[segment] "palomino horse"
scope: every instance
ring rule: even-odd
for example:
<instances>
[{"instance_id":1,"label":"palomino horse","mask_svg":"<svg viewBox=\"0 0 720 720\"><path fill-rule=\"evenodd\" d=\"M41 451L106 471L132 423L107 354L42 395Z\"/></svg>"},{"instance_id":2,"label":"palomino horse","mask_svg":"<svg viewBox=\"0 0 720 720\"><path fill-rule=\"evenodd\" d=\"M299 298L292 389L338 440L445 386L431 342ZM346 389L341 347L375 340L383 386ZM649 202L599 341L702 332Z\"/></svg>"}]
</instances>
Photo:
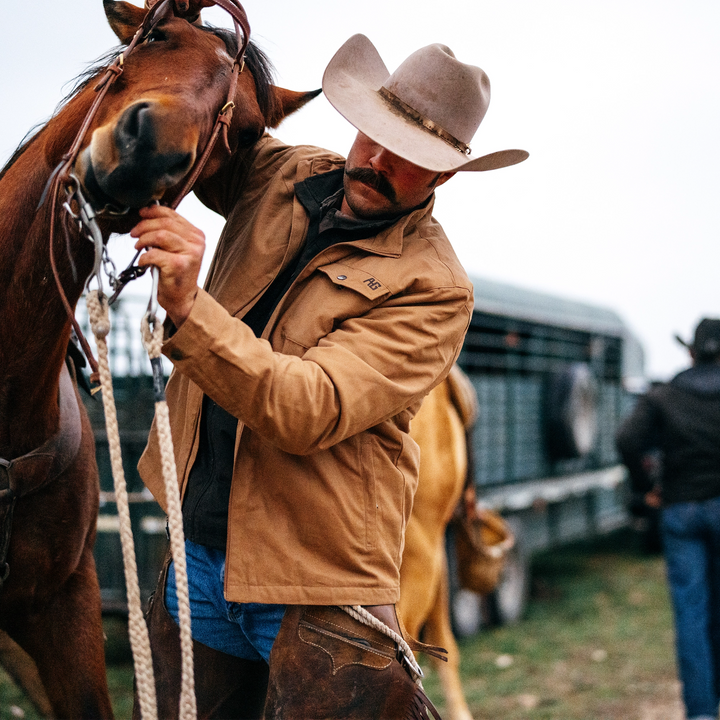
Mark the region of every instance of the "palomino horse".
<instances>
[{"instance_id":1,"label":"palomino horse","mask_svg":"<svg viewBox=\"0 0 720 720\"><path fill-rule=\"evenodd\" d=\"M397 611L408 633L416 638L423 629L423 641L448 650L448 661L435 663L446 700L447 720L472 720L462 689L459 674L459 651L452 632L449 614L448 573L445 546L445 531L463 492L468 464L466 432L473 423L477 413L477 400L474 388L461 370L455 365L448 378L427 396L411 424L411 435L420 446L420 477L411 515L407 528L400 577L401 596Z\"/></svg>"},{"instance_id":2,"label":"palomino horse","mask_svg":"<svg viewBox=\"0 0 720 720\"><path fill-rule=\"evenodd\" d=\"M271 128L318 93L292 93L271 85L269 63L253 45L246 47L243 72L233 73L241 34L204 29L174 14L168 0L158 22L133 41L133 50L114 63L110 73L99 70L86 79L46 125L20 147L0 173L0 507L0 627L34 659L55 715L62 718L111 717L104 661L100 597L92 553L98 509L98 474L90 425L65 361L72 329L58 286L73 310L95 263L93 247L72 222L60 218L71 171L98 212L98 227L104 241L112 231L124 232L139 220L135 209L157 200L169 203L181 193L182 182L211 136L220 109L227 111L231 76L237 76L232 118L224 111L227 145L217 142L199 178L207 181L233 152L255 142L267 126ZM130 43L147 12L126 2L103 1L108 21L122 43ZM192 14L208 0L175 0L175 12ZM109 87L93 118L89 113L100 77ZM79 160L69 169L67 151L76 141ZM43 194L55 168L62 166L57 184ZM100 211L107 206L128 210L123 217ZM85 135L77 135L86 118L90 118ZM68 201L71 210L78 212L75 194ZM54 277L50 253L54 256L57 282ZM50 224L65 231L50 233Z\"/></svg>"}]
</instances>

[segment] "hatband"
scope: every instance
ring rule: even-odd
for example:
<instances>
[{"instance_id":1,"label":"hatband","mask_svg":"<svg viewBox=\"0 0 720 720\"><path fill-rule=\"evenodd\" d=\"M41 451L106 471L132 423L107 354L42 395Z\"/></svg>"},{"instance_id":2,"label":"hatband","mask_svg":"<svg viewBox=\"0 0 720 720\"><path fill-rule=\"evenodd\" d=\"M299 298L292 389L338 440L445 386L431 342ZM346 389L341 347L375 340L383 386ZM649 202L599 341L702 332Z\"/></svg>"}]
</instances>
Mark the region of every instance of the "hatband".
<instances>
[{"instance_id":1,"label":"hatband","mask_svg":"<svg viewBox=\"0 0 720 720\"><path fill-rule=\"evenodd\" d=\"M425 117L398 97L383 85L378 91L381 97L389 104L391 108L400 112L406 117L441 139L464 155L469 155L471 150L469 145L459 140L439 125Z\"/></svg>"}]
</instances>

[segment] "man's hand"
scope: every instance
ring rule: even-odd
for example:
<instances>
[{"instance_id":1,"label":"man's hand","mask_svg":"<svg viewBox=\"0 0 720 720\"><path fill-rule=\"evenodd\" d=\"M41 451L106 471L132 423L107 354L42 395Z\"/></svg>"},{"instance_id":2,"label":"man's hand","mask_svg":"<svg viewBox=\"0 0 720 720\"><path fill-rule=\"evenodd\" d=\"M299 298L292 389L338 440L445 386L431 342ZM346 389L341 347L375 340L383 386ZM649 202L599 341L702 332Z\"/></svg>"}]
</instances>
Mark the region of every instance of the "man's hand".
<instances>
[{"instance_id":1,"label":"man's hand","mask_svg":"<svg viewBox=\"0 0 720 720\"><path fill-rule=\"evenodd\" d=\"M205 247L205 236L201 231L172 209L157 205L139 210L142 220L131 230L130 235L138 240L134 248L147 250L139 257L138 264L141 267L153 265L159 269L158 301L178 329L189 315L198 291L197 283Z\"/></svg>"}]
</instances>

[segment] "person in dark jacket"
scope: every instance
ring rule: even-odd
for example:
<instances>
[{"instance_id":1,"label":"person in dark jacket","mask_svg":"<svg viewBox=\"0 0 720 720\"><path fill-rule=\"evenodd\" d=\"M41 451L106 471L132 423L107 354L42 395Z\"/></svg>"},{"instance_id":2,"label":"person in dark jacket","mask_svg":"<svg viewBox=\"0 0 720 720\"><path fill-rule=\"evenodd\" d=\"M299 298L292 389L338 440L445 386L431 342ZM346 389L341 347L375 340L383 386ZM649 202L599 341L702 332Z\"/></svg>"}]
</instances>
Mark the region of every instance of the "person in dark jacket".
<instances>
[{"instance_id":1,"label":"person in dark jacket","mask_svg":"<svg viewBox=\"0 0 720 720\"><path fill-rule=\"evenodd\" d=\"M677 656L687 720L717 720L720 701L720 319L705 318L698 324L692 344L683 343L689 349L693 365L667 383L656 386L639 400L632 414L624 421L617 435L617 446L630 474L633 487L645 492L646 504L660 508L662 541L674 611ZM659 450L662 455L662 470L659 486L654 486L645 461L648 453Z\"/></svg>"}]
</instances>

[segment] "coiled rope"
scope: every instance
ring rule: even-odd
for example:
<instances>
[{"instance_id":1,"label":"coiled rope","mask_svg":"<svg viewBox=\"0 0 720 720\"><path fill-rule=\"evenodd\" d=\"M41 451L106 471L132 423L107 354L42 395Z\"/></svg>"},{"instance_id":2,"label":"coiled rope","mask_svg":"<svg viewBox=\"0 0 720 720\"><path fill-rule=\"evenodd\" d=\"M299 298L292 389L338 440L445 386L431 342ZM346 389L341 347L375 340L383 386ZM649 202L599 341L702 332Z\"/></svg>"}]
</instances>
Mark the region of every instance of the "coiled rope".
<instances>
[{"instance_id":1,"label":"coiled rope","mask_svg":"<svg viewBox=\"0 0 720 720\"><path fill-rule=\"evenodd\" d=\"M96 340L98 352L98 363L118 515L128 601L129 633L136 674L138 700L143 720L157 720L157 703L149 635L142 610L128 496L121 456L119 431L110 371L106 338L110 330L109 307L107 297L100 291L94 290L87 293L86 301L90 325ZM195 720L196 714L189 596L181 509L167 405L165 401L160 362L160 348L162 344L162 325L148 314L143 319L142 329L143 341L151 360L156 398L156 417L166 494L171 547L176 573L182 659L182 681L179 720Z\"/></svg>"}]
</instances>

